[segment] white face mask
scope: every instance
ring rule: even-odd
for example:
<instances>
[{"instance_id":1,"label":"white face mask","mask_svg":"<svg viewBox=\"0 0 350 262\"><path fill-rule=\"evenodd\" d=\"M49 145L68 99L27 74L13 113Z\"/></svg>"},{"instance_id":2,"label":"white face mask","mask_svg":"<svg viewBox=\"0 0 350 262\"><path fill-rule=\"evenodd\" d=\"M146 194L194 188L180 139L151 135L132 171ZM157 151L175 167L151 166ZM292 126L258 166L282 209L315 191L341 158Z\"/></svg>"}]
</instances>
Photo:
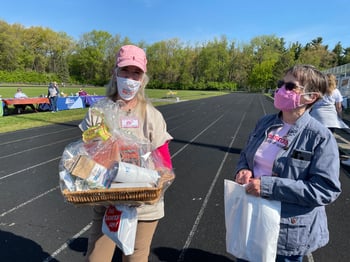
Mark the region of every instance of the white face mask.
<instances>
[{"instance_id":1,"label":"white face mask","mask_svg":"<svg viewBox=\"0 0 350 262\"><path fill-rule=\"evenodd\" d=\"M141 82L126 78L118 77L117 78L117 83L118 93L121 98L126 101L129 101L133 99L137 93L141 85Z\"/></svg>"}]
</instances>

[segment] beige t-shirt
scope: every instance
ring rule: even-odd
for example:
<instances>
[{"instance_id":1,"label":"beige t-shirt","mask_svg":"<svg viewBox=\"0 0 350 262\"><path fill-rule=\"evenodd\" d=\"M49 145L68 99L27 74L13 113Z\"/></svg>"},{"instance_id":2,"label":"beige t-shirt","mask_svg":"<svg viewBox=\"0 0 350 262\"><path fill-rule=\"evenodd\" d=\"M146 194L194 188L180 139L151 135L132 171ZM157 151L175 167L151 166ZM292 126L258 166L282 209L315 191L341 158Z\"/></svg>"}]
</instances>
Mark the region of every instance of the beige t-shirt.
<instances>
[{"instance_id":1,"label":"beige t-shirt","mask_svg":"<svg viewBox=\"0 0 350 262\"><path fill-rule=\"evenodd\" d=\"M172 136L167 131L166 123L161 113L154 107L148 104L146 105L146 109L144 113L142 113L142 109L139 105L130 111L121 110L118 104L107 98L97 101L93 107L89 109L84 119L79 125L80 129L84 131L90 127L99 124L103 120L111 130L119 128L125 132L135 136L139 139L148 142L152 145L152 151L160 146L162 146L167 141L171 140ZM162 218L164 215L164 202L162 198L159 202L153 205L144 205L138 208L137 208L139 220L153 220Z\"/></svg>"}]
</instances>

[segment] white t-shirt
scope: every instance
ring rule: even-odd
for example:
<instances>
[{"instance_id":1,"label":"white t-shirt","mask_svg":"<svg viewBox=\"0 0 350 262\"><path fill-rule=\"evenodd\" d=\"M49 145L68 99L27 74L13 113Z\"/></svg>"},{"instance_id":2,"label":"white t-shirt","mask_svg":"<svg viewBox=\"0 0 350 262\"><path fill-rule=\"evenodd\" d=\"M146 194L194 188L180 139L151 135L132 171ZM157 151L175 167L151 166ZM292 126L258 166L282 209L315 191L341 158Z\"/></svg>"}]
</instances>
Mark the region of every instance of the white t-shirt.
<instances>
[{"instance_id":1,"label":"white t-shirt","mask_svg":"<svg viewBox=\"0 0 350 262\"><path fill-rule=\"evenodd\" d=\"M335 89L332 93L332 95L331 95L334 99L335 102L342 102L343 100L343 98L339 90L340 89Z\"/></svg>"},{"instance_id":2,"label":"white t-shirt","mask_svg":"<svg viewBox=\"0 0 350 262\"><path fill-rule=\"evenodd\" d=\"M49 97L54 97L58 95L57 89L56 88L52 86L53 87L49 87L48 89L49 93Z\"/></svg>"},{"instance_id":3,"label":"white t-shirt","mask_svg":"<svg viewBox=\"0 0 350 262\"><path fill-rule=\"evenodd\" d=\"M331 95L325 95L323 98L325 101L331 104L336 104L334 103L342 102L343 100L343 98L339 90L337 89L333 90L333 91Z\"/></svg>"},{"instance_id":4,"label":"white t-shirt","mask_svg":"<svg viewBox=\"0 0 350 262\"><path fill-rule=\"evenodd\" d=\"M27 98L27 95L21 92L17 92L14 96L14 98Z\"/></svg>"}]
</instances>

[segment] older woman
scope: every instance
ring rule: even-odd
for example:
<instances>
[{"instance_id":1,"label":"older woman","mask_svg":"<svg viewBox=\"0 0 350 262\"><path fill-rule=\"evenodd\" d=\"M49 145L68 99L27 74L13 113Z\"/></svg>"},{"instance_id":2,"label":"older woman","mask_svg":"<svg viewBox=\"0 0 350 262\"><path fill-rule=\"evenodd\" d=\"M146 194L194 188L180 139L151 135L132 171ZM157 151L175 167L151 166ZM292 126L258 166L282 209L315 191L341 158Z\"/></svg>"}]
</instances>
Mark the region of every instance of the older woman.
<instances>
[{"instance_id":1,"label":"older woman","mask_svg":"<svg viewBox=\"0 0 350 262\"><path fill-rule=\"evenodd\" d=\"M324 94L327 88L327 78L319 71L312 66L306 65L296 65L285 72L284 78L280 82L276 91L274 105L280 112L274 115L268 115L259 120L254 131L250 135L247 143L240 156L236 171L235 182L246 185L246 192L255 196L281 201L281 218L276 261L302 261L303 256L327 244L329 240L329 236L325 206L335 201L340 194L341 190L339 178L339 158L337 144L333 136L326 127L309 115L308 109Z\"/></svg>"},{"instance_id":2,"label":"older woman","mask_svg":"<svg viewBox=\"0 0 350 262\"><path fill-rule=\"evenodd\" d=\"M148 82L148 78L146 74L147 68L147 60L145 52L139 47L131 45L122 46L116 57L116 66L110 84L107 89L106 93L108 98L100 100L89 110L85 118L80 125L81 130L85 130L92 126L97 125L103 121L100 114L93 114L98 110L112 104L122 105L118 112L113 111L105 112L105 116L109 116L120 132L124 132L150 144L154 152L161 156L163 166L171 169L172 165L168 145L169 142L172 138L166 130L166 124L162 115L145 97L145 88ZM162 199L154 205L144 205L137 208L138 220L134 253L127 256L123 255L123 261L142 262L147 262L150 250L151 241L158 222L164 215L164 203ZM111 261L113 256L116 245L112 240L102 233L102 221L106 208L105 206L95 206L93 210L93 223L90 234L87 255L89 261Z\"/></svg>"}]
</instances>

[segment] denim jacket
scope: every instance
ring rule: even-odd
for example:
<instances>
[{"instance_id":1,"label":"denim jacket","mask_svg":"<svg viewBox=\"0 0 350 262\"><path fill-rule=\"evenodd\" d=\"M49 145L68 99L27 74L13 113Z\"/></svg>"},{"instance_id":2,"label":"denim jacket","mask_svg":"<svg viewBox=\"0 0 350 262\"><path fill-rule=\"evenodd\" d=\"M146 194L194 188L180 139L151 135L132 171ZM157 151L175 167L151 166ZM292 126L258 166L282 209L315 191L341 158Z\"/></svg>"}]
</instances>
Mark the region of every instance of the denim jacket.
<instances>
[{"instance_id":1,"label":"denim jacket","mask_svg":"<svg viewBox=\"0 0 350 262\"><path fill-rule=\"evenodd\" d=\"M335 201L342 191L339 179L339 171L340 165L338 148L335 138L327 128L311 117L307 110L291 128L287 135L288 145L279 152L274 162L272 170L272 176L261 176L261 197L268 199L281 201L281 214L280 229L277 252L280 255L288 256L297 255L305 255L327 244L329 240L329 236L325 206ZM235 174L242 169L253 170L254 157L257 150L271 129L284 125L280 118L280 114L263 116L258 122L254 130L250 135L246 146L241 153Z\"/></svg>"}]
</instances>

